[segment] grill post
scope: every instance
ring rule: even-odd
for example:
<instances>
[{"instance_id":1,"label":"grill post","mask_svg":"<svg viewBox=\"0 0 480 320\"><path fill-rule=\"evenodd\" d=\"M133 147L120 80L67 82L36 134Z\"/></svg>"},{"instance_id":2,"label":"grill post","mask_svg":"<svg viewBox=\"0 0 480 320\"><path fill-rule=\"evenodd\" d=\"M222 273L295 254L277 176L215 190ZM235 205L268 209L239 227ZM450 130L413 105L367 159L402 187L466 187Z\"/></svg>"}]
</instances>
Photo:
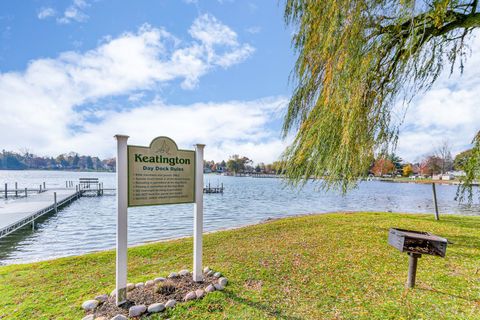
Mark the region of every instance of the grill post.
<instances>
[{"instance_id":1,"label":"grill post","mask_svg":"<svg viewBox=\"0 0 480 320\"><path fill-rule=\"evenodd\" d=\"M421 254L413 253L408 253L409 257L409 267L408 272L407 285L406 283L407 288L413 288L415 285L416 278L417 266L418 258L421 258Z\"/></svg>"}]
</instances>

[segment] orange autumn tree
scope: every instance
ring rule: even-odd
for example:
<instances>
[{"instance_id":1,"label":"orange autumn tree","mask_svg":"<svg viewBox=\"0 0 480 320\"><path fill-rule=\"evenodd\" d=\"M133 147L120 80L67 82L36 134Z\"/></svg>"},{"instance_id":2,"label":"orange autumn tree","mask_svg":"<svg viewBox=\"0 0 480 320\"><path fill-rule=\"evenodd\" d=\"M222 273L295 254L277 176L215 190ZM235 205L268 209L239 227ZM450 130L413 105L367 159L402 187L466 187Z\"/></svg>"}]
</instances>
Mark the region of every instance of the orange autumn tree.
<instances>
[{"instance_id":1,"label":"orange autumn tree","mask_svg":"<svg viewBox=\"0 0 480 320\"><path fill-rule=\"evenodd\" d=\"M381 158L375 161L373 166L371 170L374 175L377 176L382 176L387 174L391 174L395 173L395 165L389 159Z\"/></svg>"}]
</instances>

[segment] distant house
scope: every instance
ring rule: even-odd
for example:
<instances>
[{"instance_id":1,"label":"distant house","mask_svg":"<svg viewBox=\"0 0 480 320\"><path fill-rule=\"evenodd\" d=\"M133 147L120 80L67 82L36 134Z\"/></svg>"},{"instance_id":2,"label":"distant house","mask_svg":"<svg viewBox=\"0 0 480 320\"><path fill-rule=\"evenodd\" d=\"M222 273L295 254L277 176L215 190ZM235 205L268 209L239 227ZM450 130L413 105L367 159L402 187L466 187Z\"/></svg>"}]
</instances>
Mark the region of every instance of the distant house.
<instances>
[{"instance_id":1,"label":"distant house","mask_svg":"<svg viewBox=\"0 0 480 320\"><path fill-rule=\"evenodd\" d=\"M456 178L463 177L466 175L464 171L462 170L459 170L455 171L451 171L446 173L450 174Z\"/></svg>"}]
</instances>

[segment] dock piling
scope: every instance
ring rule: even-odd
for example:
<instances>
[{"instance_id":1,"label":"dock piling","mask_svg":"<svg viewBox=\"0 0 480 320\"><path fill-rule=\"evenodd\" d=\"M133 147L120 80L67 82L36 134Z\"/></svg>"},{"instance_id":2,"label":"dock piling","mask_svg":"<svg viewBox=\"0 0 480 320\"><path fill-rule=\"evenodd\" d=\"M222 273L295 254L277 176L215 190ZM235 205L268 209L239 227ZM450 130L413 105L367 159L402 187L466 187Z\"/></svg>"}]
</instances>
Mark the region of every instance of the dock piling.
<instances>
[{"instance_id":1,"label":"dock piling","mask_svg":"<svg viewBox=\"0 0 480 320\"><path fill-rule=\"evenodd\" d=\"M45 192L46 188L46 184L47 183L43 182L43 189Z\"/></svg>"},{"instance_id":2,"label":"dock piling","mask_svg":"<svg viewBox=\"0 0 480 320\"><path fill-rule=\"evenodd\" d=\"M19 183L15 182L15 197L18 197L18 184Z\"/></svg>"},{"instance_id":3,"label":"dock piling","mask_svg":"<svg viewBox=\"0 0 480 320\"><path fill-rule=\"evenodd\" d=\"M39 193L43 192L42 191L42 186L40 183L39 188Z\"/></svg>"},{"instance_id":4,"label":"dock piling","mask_svg":"<svg viewBox=\"0 0 480 320\"><path fill-rule=\"evenodd\" d=\"M7 199L8 195L8 186L6 182L5 184L5 199Z\"/></svg>"},{"instance_id":5,"label":"dock piling","mask_svg":"<svg viewBox=\"0 0 480 320\"><path fill-rule=\"evenodd\" d=\"M27 197L27 192L28 194L27 188L25 188L25 197Z\"/></svg>"}]
</instances>

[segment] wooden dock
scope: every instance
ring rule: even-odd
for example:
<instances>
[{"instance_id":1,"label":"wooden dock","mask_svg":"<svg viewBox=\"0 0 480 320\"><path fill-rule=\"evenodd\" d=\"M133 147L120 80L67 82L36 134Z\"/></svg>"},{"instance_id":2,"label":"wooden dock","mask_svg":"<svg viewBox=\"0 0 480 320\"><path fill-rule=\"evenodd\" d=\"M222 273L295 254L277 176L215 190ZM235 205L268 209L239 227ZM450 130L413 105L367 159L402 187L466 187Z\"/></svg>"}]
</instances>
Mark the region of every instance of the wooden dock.
<instances>
[{"instance_id":1,"label":"wooden dock","mask_svg":"<svg viewBox=\"0 0 480 320\"><path fill-rule=\"evenodd\" d=\"M56 212L58 208L80 197L83 191L78 189L67 189L47 190L41 193L9 201L10 202L0 203L0 238L5 236L29 224L34 225L36 219L50 212Z\"/></svg>"},{"instance_id":2,"label":"wooden dock","mask_svg":"<svg viewBox=\"0 0 480 320\"><path fill-rule=\"evenodd\" d=\"M105 191L110 192L107 194L115 194L116 189L112 188L104 188L103 183L98 181L98 178L80 178L78 184L74 185L73 181L66 181L65 188L47 189L44 182L38 189L20 189L15 182L15 189L8 189L5 183L5 189L0 191L0 195L5 201L0 201L0 238L5 236L23 227L31 224L34 229L35 220L46 214L50 213L57 212L59 208L83 196L103 196ZM218 193L223 194L224 188L222 184L216 187L211 187L209 183L203 190L204 193Z\"/></svg>"},{"instance_id":3,"label":"wooden dock","mask_svg":"<svg viewBox=\"0 0 480 320\"><path fill-rule=\"evenodd\" d=\"M211 187L211 186L209 182L208 185L203 188L203 193L205 194L218 193L223 194L224 188L223 183L219 186L215 187Z\"/></svg>"}]
</instances>

